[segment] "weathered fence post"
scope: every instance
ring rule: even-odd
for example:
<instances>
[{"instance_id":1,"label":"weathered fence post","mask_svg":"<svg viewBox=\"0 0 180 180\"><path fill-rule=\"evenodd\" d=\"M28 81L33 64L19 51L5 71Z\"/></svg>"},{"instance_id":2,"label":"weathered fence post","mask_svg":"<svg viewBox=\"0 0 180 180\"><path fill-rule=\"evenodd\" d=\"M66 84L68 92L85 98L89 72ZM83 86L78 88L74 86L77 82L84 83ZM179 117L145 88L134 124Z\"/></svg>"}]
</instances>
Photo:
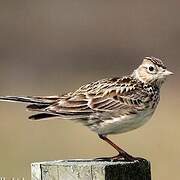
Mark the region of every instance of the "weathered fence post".
<instances>
[{"instance_id":1,"label":"weathered fence post","mask_svg":"<svg viewBox=\"0 0 180 180\"><path fill-rule=\"evenodd\" d=\"M103 161L83 160L62 160L56 161L42 162L32 163L31 168L31 172L32 180L151 180L151 177L150 162L144 159L132 162L124 162L120 161L114 162Z\"/></svg>"}]
</instances>

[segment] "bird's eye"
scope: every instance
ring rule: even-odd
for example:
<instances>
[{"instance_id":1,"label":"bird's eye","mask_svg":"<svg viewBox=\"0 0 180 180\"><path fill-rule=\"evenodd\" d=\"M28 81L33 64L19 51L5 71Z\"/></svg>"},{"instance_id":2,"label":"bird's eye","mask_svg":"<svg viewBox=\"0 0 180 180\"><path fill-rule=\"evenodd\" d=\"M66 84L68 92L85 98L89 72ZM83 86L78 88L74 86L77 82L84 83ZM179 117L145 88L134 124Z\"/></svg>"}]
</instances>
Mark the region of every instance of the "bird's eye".
<instances>
[{"instance_id":1,"label":"bird's eye","mask_svg":"<svg viewBox=\"0 0 180 180\"><path fill-rule=\"evenodd\" d=\"M149 68L149 72L150 70L151 72L154 71L154 67L152 66L150 66Z\"/></svg>"}]
</instances>

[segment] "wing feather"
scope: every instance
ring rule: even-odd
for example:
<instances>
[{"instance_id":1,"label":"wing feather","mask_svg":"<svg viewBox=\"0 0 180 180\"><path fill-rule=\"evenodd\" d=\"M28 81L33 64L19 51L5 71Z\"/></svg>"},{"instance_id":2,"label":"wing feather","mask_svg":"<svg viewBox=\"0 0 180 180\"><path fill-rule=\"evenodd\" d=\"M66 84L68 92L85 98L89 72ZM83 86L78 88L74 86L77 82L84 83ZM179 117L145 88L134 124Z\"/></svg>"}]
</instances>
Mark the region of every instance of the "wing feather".
<instances>
[{"instance_id":1,"label":"wing feather","mask_svg":"<svg viewBox=\"0 0 180 180\"><path fill-rule=\"evenodd\" d=\"M67 94L57 102L51 105L44 110L50 113L61 115L67 115L70 117L75 118L80 116L81 118L90 116L95 114L99 116L109 113L110 114L116 113L119 116L126 114L134 114L144 109L144 103L142 103L142 99L147 96L147 93L142 91L142 87L140 83L140 85L129 77L128 78L120 79L117 78L112 80L106 80L92 83L88 85L83 86L79 89L73 93ZM108 82L109 84L109 89L108 86Z\"/></svg>"}]
</instances>

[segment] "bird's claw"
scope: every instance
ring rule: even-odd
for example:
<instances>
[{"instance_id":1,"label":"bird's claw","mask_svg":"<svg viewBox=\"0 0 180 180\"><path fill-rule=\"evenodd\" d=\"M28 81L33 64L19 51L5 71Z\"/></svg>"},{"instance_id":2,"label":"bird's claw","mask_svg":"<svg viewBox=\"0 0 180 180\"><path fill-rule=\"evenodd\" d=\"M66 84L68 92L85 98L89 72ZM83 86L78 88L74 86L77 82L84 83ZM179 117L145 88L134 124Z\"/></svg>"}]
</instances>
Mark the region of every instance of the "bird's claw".
<instances>
[{"instance_id":1,"label":"bird's claw","mask_svg":"<svg viewBox=\"0 0 180 180\"><path fill-rule=\"evenodd\" d=\"M137 158L129 155L123 156L120 154L117 155L112 157L104 157L96 158L95 161L107 161L111 162L120 161L125 161L129 162L130 160L130 162L141 159L142 158Z\"/></svg>"}]
</instances>

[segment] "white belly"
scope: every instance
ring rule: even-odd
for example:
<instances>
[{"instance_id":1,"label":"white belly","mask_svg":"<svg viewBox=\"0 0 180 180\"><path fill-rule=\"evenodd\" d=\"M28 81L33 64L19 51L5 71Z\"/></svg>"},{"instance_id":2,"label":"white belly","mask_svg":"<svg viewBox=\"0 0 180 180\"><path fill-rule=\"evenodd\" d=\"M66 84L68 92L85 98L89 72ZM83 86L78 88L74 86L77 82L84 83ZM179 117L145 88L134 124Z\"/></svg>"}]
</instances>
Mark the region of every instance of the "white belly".
<instances>
[{"instance_id":1,"label":"white belly","mask_svg":"<svg viewBox=\"0 0 180 180\"><path fill-rule=\"evenodd\" d=\"M100 125L97 129L97 127L95 128L92 127L91 129L99 134L105 134L103 135L111 134L115 134L127 132L137 128L145 124L152 116L154 111L149 111L149 110L145 112L141 112L135 115L129 115L123 116L109 120L106 120L102 123Z\"/></svg>"}]
</instances>

